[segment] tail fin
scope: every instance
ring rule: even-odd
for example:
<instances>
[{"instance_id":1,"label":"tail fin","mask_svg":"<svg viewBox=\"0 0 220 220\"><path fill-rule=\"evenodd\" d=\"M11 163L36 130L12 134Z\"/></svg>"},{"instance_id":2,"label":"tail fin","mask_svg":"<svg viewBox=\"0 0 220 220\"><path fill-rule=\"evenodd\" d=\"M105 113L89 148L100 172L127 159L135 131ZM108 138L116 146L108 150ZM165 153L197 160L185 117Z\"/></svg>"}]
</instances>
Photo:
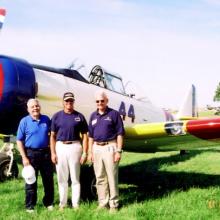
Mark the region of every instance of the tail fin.
<instances>
[{"instance_id":1,"label":"tail fin","mask_svg":"<svg viewBox=\"0 0 220 220\"><path fill-rule=\"evenodd\" d=\"M194 117L198 117L198 109L196 95L196 89L194 85L193 84L190 88L189 92L188 92L180 109L176 116L177 119L188 119Z\"/></svg>"},{"instance_id":2,"label":"tail fin","mask_svg":"<svg viewBox=\"0 0 220 220\"><path fill-rule=\"evenodd\" d=\"M5 17L6 13L6 10L2 8L0 8L0 31L2 29Z\"/></svg>"}]
</instances>

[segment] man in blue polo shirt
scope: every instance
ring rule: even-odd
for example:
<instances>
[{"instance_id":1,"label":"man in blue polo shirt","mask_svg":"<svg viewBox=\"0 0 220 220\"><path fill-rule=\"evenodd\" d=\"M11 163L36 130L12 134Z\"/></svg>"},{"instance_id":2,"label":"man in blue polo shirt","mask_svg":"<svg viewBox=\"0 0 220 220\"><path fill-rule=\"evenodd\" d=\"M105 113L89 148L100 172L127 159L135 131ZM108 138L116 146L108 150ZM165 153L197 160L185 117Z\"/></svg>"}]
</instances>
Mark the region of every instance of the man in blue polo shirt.
<instances>
[{"instance_id":1,"label":"man in blue polo shirt","mask_svg":"<svg viewBox=\"0 0 220 220\"><path fill-rule=\"evenodd\" d=\"M59 204L60 210L62 210L66 207L67 203L68 195L68 185L69 173L71 178L72 188L72 206L75 210L79 208L80 192L80 184L79 180L80 172L80 164L83 164L87 160L88 139L87 134L88 130L88 126L86 121L83 115L74 109L74 102L75 100L73 92L66 92L63 96L63 110L58 112L52 117L51 132L51 139L50 143L52 160L54 164L56 164L60 203Z\"/></svg>"},{"instance_id":2,"label":"man in blue polo shirt","mask_svg":"<svg viewBox=\"0 0 220 220\"><path fill-rule=\"evenodd\" d=\"M94 168L96 179L96 184L98 196L98 200L99 204L98 208L105 208L109 205L111 211L117 211L119 204L118 179L118 165L121 158L121 154L122 150L123 142L124 129L122 120L120 114L116 110L112 109L107 106L108 102L108 97L104 91L100 90L95 95L97 107L97 111L93 112L91 115L89 123L89 146L90 158L94 164Z\"/></svg>"},{"instance_id":3,"label":"man in blue polo shirt","mask_svg":"<svg viewBox=\"0 0 220 220\"><path fill-rule=\"evenodd\" d=\"M51 210L53 209L54 192L53 171L53 165L51 159L49 144L50 123L50 119L45 115L40 115L40 105L38 99L29 99L27 103L27 108L29 115L21 119L18 129L17 134L17 145L21 155L23 164L25 166L32 165L35 171L36 179L39 171L41 174L45 194L43 198L43 202L44 206ZM25 188L26 196L25 203L26 209L29 213L33 211L37 201L37 180L32 184L25 183Z\"/></svg>"}]
</instances>

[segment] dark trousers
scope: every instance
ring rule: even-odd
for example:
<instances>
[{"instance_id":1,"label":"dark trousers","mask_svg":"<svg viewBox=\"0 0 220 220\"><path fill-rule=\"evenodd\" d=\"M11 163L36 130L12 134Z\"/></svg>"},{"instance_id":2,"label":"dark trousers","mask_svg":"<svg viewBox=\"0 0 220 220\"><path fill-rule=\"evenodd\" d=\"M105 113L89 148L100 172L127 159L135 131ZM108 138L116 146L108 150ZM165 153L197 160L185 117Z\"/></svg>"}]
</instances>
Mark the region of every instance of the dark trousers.
<instances>
[{"instance_id":1,"label":"dark trousers","mask_svg":"<svg viewBox=\"0 0 220 220\"><path fill-rule=\"evenodd\" d=\"M43 202L44 206L48 206L53 205L54 195L54 191L53 170L53 165L51 159L49 147L45 149L36 150L28 149L27 148L26 153L28 158L35 171L36 178L38 177L38 173L40 172L44 189L44 193ZM25 184L25 190L26 194L25 205L27 209L33 209L36 204L37 200L37 180L35 183L31 184Z\"/></svg>"}]
</instances>

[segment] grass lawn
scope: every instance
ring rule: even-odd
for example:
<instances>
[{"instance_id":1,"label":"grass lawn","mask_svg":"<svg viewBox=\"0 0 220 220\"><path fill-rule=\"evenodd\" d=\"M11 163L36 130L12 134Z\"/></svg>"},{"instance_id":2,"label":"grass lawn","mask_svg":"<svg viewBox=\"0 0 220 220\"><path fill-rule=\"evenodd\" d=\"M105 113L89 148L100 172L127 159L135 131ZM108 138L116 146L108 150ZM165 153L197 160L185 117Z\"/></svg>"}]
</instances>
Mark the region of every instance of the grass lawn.
<instances>
[{"instance_id":1,"label":"grass lawn","mask_svg":"<svg viewBox=\"0 0 220 220\"><path fill-rule=\"evenodd\" d=\"M120 167L120 174L119 178L120 184L120 194L122 206L118 213L111 214L107 211L96 211L97 204L96 199L84 196L79 210L75 211L70 208L66 209L62 212L58 210L58 195L56 186L55 203L55 210L51 212L47 211L42 205L41 199L43 195L41 179L38 180L39 188L38 204L35 213L26 213L24 207L24 182L21 176L21 172L18 179L9 180L0 184L0 219L8 219L12 220L27 219L39 219L50 220L73 219L90 220L97 219L122 220L171 219L219 219L220 213L220 147L208 147L207 143L207 148L203 149L193 150L184 156L180 156L178 151L166 152L160 152L151 154L147 153L130 153L124 152ZM84 182L89 182L90 177L88 169L82 169L83 192L89 190L89 186L85 186ZM21 164L18 168L21 170Z\"/></svg>"}]
</instances>

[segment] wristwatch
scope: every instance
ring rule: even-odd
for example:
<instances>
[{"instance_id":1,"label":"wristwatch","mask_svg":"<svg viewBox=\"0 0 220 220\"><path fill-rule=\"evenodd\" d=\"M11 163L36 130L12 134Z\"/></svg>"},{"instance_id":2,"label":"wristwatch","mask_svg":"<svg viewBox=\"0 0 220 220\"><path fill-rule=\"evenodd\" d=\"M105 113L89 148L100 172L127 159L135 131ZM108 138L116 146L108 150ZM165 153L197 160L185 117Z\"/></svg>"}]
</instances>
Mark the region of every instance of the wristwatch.
<instances>
[{"instance_id":1,"label":"wristwatch","mask_svg":"<svg viewBox=\"0 0 220 220\"><path fill-rule=\"evenodd\" d=\"M115 153L116 152L121 153L124 151L121 149L116 149Z\"/></svg>"}]
</instances>

